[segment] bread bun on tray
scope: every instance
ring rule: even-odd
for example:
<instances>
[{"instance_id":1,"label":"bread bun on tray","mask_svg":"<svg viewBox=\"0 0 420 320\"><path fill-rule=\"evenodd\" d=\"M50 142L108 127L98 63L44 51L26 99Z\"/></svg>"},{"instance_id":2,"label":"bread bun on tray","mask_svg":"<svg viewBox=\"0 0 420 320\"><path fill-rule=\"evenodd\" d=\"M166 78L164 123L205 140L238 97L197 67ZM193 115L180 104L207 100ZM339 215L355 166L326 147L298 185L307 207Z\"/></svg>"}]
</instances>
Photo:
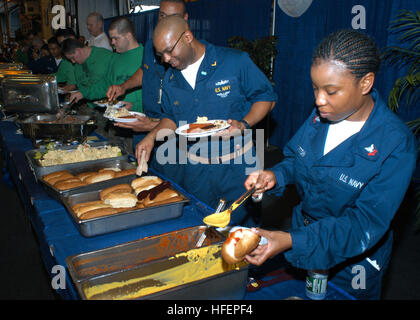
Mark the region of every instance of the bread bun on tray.
<instances>
[{"instance_id":1,"label":"bread bun on tray","mask_svg":"<svg viewBox=\"0 0 420 320\"><path fill-rule=\"evenodd\" d=\"M156 176L144 176L134 179L131 183L131 185L134 190L142 188L146 189L147 188L151 186L153 187L158 185L163 182L163 180Z\"/></svg>"},{"instance_id":2,"label":"bread bun on tray","mask_svg":"<svg viewBox=\"0 0 420 320\"><path fill-rule=\"evenodd\" d=\"M183 198L175 191L171 189L166 189L161 192L157 194L155 198L151 200L149 195L144 199L142 203L143 203L145 207L150 206L167 203L170 203L183 200Z\"/></svg>"},{"instance_id":3,"label":"bread bun on tray","mask_svg":"<svg viewBox=\"0 0 420 320\"><path fill-rule=\"evenodd\" d=\"M110 205L114 208L131 208L136 206L137 202L137 197L132 193L110 193L104 197L104 203Z\"/></svg>"},{"instance_id":4,"label":"bread bun on tray","mask_svg":"<svg viewBox=\"0 0 420 320\"><path fill-rule=\"evenodd\" d=\"M131 175L132 175L136 174L136 170L135 168L133 169L126 169L115 173L115 178Z\"/></svg>"},{"instance_id":5,"label":"bread bun on tray","mask_svg":"<svg viewBox=\"0 0 420 320\"><path fill-rule=\"evenodd\" d=\"M49 183L49 182L52 178L56 178L64 174L66 174L70 175L70 172L66 170L63 170L59 171L53 172L43 176L43 180Z\"/></svg>"},{"instance_id":6,"label":"bread bun on tray","mask_svg":"<svg viewBox=\"0 0 420 320\"><path fill-rule=\"evenodd\" d=\"M115 177L115 172L113 171L108 170L108 171L97 173L89 176L83 181L89 184L95 183L107 180L112 179Z\"/></svg>"},{"instance_id":7,"label":"bread bun on tray","mask_svg":"<svg viewBox=\"0 0 420 320\"><path fill-rule=\"evenodd\" d=\"M103 200L104 200L107 195L113 193L130 193L133 191L130 185L128 184L119 184L103 189L100 193L100 199Z\"/></svg>"},{"instance_id":8,"label":"bread bun on tray","mask_svg":"<svg viewBox=\"0 0 420 320\"><path fill-rule=\"evenodd\" d=\"M114 208L110 207L106 208L102 208L91 210L85 213L80 216L80 219L84 220L88 219L101 217L111 215L119 212L118 211L118 210Z\"/></svg>"},{"instance_id":9,"label":"bread bun on tray","mask_svg":"<svg viewBox=\"0 0 420 320\"><path fill-rule=\"evenodd\" d=\"M257 247L260 241L261 237L247 228L241 228L231 233L222 246L222 256L225 261L229 264L235 264L240 262L244 260L245 256L252 251Z\"/></svg>"},{"instance_id":10,"label":"bread bun on tray","mask_svg":"<svg viewBox=\"0 0 420 320\"><path fill-rule=\"evenodd\" d=\"M101 201L88 201L90 202L81 203L76 205L72 207L73 211L75 212L78 217L80 217L87 212L92 210L99 209L109 208L112 206Z\"/></svg>"}]
</instances>

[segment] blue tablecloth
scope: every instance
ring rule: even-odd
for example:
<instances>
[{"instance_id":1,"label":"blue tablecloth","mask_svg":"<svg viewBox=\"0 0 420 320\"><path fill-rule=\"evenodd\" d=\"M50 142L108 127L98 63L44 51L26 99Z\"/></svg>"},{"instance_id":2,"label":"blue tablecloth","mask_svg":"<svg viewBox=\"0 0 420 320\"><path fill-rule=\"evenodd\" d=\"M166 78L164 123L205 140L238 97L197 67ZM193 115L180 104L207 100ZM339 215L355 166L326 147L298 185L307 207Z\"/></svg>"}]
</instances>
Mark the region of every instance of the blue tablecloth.
<instances>
[{"instance_id":1,"label":"blue tablecloth","mask_svg":"<svg viewBox=\"0 0 420 320\"><path fill-rule=\"evenodd\" d=\"M12 181L18 192L22 201L27 215L39 239L42 257L47 270L53 278L56 274L51 272L54 265L66 266L65 258L69 256L100 249L135 240L184 228L201 225L203 217L212 212L212 209L192 196L186 193L191 199L190 203L184 207L182 217L148 225L88 238L81 235L63 205L49 196L41 185L37 183L34 175L28 165L25 155L26 151L33 149L31 141L18 132L15 123L0 121L0 133L2 154L4 161L4 168L3 183L9 183L8 178ZM249 284L244 299L251 300L283 299L292 296L296 296L306 299L304 292L304 281L296 280L286 276L284 279L274 276L279 281L272 281L273 277L268 274L260 277L261 286ZM56 290L65 299L78 299L78 295L67 272L66 279L66 288ZM353 299L350 295L330 283L327 299ZM280 270L285 266L279 266Z\"/></svg>"}]
</instances>

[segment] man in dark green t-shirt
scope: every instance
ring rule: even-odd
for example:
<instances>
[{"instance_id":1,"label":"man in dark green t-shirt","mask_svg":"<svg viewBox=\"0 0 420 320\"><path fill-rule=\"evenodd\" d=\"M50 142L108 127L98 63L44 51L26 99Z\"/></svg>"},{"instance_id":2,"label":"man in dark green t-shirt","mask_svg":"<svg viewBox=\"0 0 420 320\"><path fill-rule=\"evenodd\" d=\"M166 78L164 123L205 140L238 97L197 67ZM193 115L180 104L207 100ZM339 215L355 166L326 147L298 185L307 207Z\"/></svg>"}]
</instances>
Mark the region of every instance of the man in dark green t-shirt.
<instances>
[{"instance_id":1,"label":"man in dark green t-shirt","mask_svg":"<svg viewBox=\"0 0 420 320\"><path fill-rule=\"evenodd\" d=\"M107 72L104 78L93 85L89 91L88 99L98 99L106 97L106 93L109 87L114 84L122 84L128 79L140 68L143 58L143 45L137 42L134 25L132 21L126 17L118 17L111 22L108 29L112 44L115 48L117 53L114 55ZM133 111L142 112L142 92L140 88L136 88L127 92L118 100L129 102L126 106Z\"/></svg>"},{"instance_id":2,"label":"man in dark green t-shirt","mask_svg":"<svg viewBox=\"0 0 420 320\"><path fill-rule=\"evenodd\" d=\"M105 77L109 66L113 58L114 53L104 48L90 47L81 44L78 40L69 38L62 42L62 50L67 59L73 63L74 67L74 73L76 85L79 91L71 94L70 98L70 102L77 102L84 98L88 100L94 99L92 95L91 88ZM107 125L107 119L103 117L103 110L99 111L93 103L89 102L87 103L91 110L81 110L95 117L97 124L97 132L111 140L114 136L113 132L108 132Z\"/></svg>"}]
</instances>

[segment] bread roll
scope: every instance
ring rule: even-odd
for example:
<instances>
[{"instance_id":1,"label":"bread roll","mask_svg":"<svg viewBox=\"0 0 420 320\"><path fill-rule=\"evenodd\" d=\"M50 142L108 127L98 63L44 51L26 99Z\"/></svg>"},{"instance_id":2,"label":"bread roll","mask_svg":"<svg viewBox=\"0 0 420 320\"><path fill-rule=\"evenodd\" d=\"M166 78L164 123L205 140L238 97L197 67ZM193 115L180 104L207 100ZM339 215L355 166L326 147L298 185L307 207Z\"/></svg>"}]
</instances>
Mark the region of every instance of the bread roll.
<instances>
[{"instance_id":1,"label":"bread roll","mask_svg":"<svg viewBox=\"0 0 420 320\"><path fill-rule=\"evenodd\" d=\"M240 262L244 259L246 254L250 253L252 251L257 247L261 237L247 228L241 228L231 233L222 246L222 256L225 261L229 264L234 264Z\"/></svg>"},{"instance_id":2,"label":"bread roll","mask_svg":"<svg viewBox=\"0 0 420 320\"><path fill-rule=\"evenodd\" d=\"M137 198L134 194L130 193L111 193L104 197L104 203L110 205L114 208L131 208L136 206L137 202Z\"/></svg>"},{"instance_id":3,"label":"bread roll","mask_svg":"<svg viewBox=\"0 0 420 320\"><path fill-rule=\"evenodd\" d=\"M147 196L142 202L146 207L156 203L162 203L160 204L167 202L172 198L179 197L179 195L175 190L171 189L166 189L161 192L152 200L150 199L150 195Z\"/></svg>"},{"instance_id":4,"label":"bread roll","mask_svg":"<svg viewBox=\"0 0 420 320\"><path fill-rule=\"evenodd\" d=\"M115 178L131 175L137 174L136 173L136 169L126 169L119 172L116 172L115 174Z\"/></svg>"},{"instance_id":5,"label":"bread roll","mask_svg":"<svg viewBox=\"0 0 420 320\"><path fill-rule=\"evenodd\" d=\"M80 203L77 204L72 207L73 211L77 211L78 210L82 207L92 205L101 204L104 202L100 200L95 200L97 201L92 201Z\"/></svg>"},{"instance_id":6,"label":"bread roll","mask_svg":"<svg viewBox=\"0 0 420 320\"><path fill-rule=\"evenodd\" d=\"M118 172L123 171L119 168L117 167L113 167L111 168L103 168L98 171L98 172L111 171Z\"/></svg>"},{"instance_id":7,"label":"bread roll","mask_svg":"<svg viewBox=\"0 0 420 320\"><path fill-rule=\"evenodd\" d=\"M97 173L88 177L83 181L87 183L88 184L90 184L99 182L111 179L113 179L115 175L115 172L113 171L107 171L105 172Z\"/></svg>"},{"instance_id":8,"label":"bread roll","mask_svg":"<svg viewBox=\"0 0 420 320\"><path fill-rule=\"evenodd\" d=\"M50 179L58 177L64 174L70 174L70 172L66 170L63 170L59 171L53 172L43 176L42 179L47 182L49 182Z\"/></svg>"},{"instance_id":9,"label":"bread roll","mask_svg":"<svg viewBox=\"0 0 420 320\"><path fill-rule=\"evenodd\" d=\"M99 203L92 203L84 206L80 206L80 207L75 209L73 206L73 210L76 214L79 217L85 213L92 210L99 209L110 208L111 206L111 205L101 202Z\"/></svg>"},{"instance_id":10,"label":"bread roll","mask_svg":"<svg viewBox=\"0 0 420 320\"><path fill-rule=\"evenodd\" d=\"M100 193L100 199L103 200L108 194L113 193L131 193L132 191L132 189L130 185L128 184L119 184L114 186L113 186L102 190Z\"/></svg>"},{"instance_id":11,"label":"bread roll","mask_svg":"<svg viewBox=\"0 0 420 320\"><path fill-rule=\"evenodd\" d=\"M157 186L158 185L152 184L148 186L145 186L139 187L135 189L135 195L137 196L140 192L144 191L149 190Z\"/></svg>"},{"instance_id":12,"label":"bread roll","mask_svg":"<svg viewBox=\"0 0 420 320\"><path fill-rule=\"evenodd\" d=\"M173 203L184 200L185 199L181 196L176 196L174 197L160 201L153 201L149 203L146 206L143 202L144 207L149 207L161 205L165 205L168 204Z\"/></svg>"},{"instance_id":13,"label":"bread roll","mask_svg":"<svg viewBox=\"0 0 420 320\"><path fill-rule=\"evenodd\" d=\"M109 208L102 208L91 210L86 212L80 216L80 219L84 220L88 219L101 217L111 215L119 212L115 209L111 207L107 207Z\"/></svg>"},{"instance_id":14,"label":"bread roll","mask_svg":"<svg viewBox=\"0 0 420 320\"><path fill-rule=\"evenodd\" d=\"M147 187L152 185L154 186L158 185L163 182L159 177L155 176L144 176L134 179L131 183L131 185L134 190L138 189L142 187Z\"/></svg>"},{"instance_id":15,"label":"bread roll","mask_svg":"<svg viewBox=\"0 0 420 320\"><path fill-rule=\"evenodd\" d=\"M83 181L88 177L97 173L98 172L91 171L89 172L84 172L76 175L76 177L77 177L82 181Z\"/></svg>"},{"instance_id":16,"label":"bread roll","mask_svg":"<svg viewBox=\"0 0 420 320\"><path fill-rule=\"evenodd\" d=\"M63 181L71 178L75 178L75 176L74 176L69 173L64 173L64 174L51 178L47 181L49 184L53 185L60 181Z\"/></svg>"},{"instance_id":17,"label":"bread roll","mask_svg":"<svg viewBox=\"0 0 420 320\"><path fill-rule=\"evenodd\" d=\"M55 187L60 190L66 190L75 188L83 186L87 185L86 184L78 179L76 180L78 181L71 181L75 179L70 179L68 180L62 181L55 184L54 187Z\"/></svg>"}]
</instances>

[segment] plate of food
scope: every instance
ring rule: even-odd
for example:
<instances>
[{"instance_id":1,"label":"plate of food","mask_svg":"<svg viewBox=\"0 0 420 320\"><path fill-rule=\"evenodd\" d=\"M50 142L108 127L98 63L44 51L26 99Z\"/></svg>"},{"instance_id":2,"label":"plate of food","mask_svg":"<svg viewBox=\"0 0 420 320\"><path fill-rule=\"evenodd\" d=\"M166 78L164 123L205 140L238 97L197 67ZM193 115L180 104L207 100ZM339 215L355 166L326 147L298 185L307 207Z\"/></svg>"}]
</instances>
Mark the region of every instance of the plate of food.
<instances>
[{"instance_id":1,"label":"plate of food","mask_svg":"<svg viewBox=\"0 0 420 320\"><path fill-rule=\"evenodd\" d=\"M143 117L146 115L143 113L131 111L127 111L127 114L126 112L122 112L114 114L112 117L107 117L108 119L112 121L126 123L138 121L136 115L142 117ZM127 110L124 108L122 108L118 110Z\"/></svg>"},{"instance_id":2,"label":"plate of food","mask_svg":"<svg viewBox=\"0 0 420 320\"><path fill-rule=\"evenodd\" d=\"M122 101L111 101L111 102L106 98L96 101L92 102L96 105L100 107L109 107L111 106L115 108L119 108L125 105Z\"/></svg>"},{"instance_id":3,"label":"plate of food","mask_svg":"<svg viewBox=\"0 0 420 320\"><path fill-rule=\"evenodd\" d=\"M230 127L230 124L225 120L209 120L205 117L198 117L196 122L188 124L179 127L174 131L179 135L189 137L203 137L210 136L218 132L226 129Z\"/></svg>"}]
</instances>

